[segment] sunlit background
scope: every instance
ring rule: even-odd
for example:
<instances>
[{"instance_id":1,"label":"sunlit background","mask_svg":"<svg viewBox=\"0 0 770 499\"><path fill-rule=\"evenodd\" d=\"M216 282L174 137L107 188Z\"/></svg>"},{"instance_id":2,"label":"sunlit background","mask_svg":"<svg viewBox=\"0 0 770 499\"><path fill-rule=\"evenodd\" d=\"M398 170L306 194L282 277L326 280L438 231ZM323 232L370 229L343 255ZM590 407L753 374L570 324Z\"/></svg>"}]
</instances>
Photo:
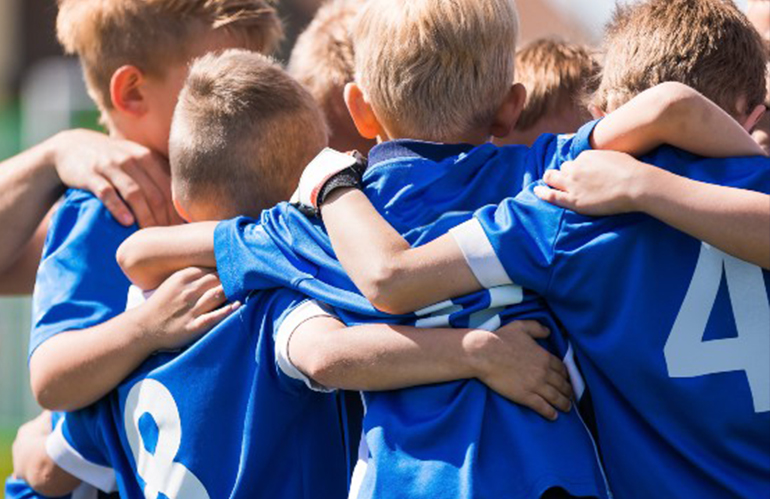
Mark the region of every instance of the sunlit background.
<instances>
[{"instance_id":1,"label":"sunlit background","mask_svg":"<svg viewBox=\"0 0 770 499\"><path fill-rule=\"evenodd\" d=\"M77 63L74 59L63 57L55 38L54 27L56 4L54 0L0 0L0 159L8 158L26 147L33 145L63 129L71 127L96 127L96 112L85 92ZM27 347L29 330L30 302L27 297L0 299L0 478L11 473L10 446L18 425L36 414L39 410L30 394L27 375ZM588 44L598 44L601 38L602 27L612 12L615 0L519 0L522 44L543 36L554 36ZM295 37L309 21L320 2L316 0L279 0L279 7L289 35L279 57L285 60ZM741 8L745 8L746 0L737 0Z\"/></svg>"}]
</instances>

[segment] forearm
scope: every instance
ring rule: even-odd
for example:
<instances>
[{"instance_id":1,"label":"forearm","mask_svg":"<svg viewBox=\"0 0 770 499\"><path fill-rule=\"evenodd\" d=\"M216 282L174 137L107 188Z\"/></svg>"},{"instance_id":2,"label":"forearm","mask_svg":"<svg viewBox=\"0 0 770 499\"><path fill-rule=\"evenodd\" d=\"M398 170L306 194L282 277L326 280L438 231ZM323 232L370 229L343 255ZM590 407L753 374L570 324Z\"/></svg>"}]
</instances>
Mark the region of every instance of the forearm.
<instances>
[{"instance_id":1,"label":"forearm","mask_svg":"<svg viewBox=\"0 0 770 499\"><path fill-rule=\"evenodd\" d=\"M640 189L642 193L636 197L635 205L638 209L696 238L706 242L736 257L770 270L770 196L757 192L694 181L651 166L647 166L646 179Z\"/></svg>"},{"instance_id":2,"label":"forearm","mask_svg":"<svg viewBox=\"0 0 770 499\"><path fill-rule=\"evenodd\" d=\"M49 140L1 163L0 164L0 225L3 229L3 243L0 247L0 273L13 267L47 213L64 191L54 167L52 142Z\"/></svg>"},{"instance_id":3,"label":"forearm","mask_svg":"<svg viewBox=\"0 0 770 499\"><path fill-rule=\"evenodd\" d=\"M290 340L290 356L295 366L321 385L332 388L375 391L396 389L455 380L479 377L481 357L476 355L485 341L489 341L493 335L485 331L464 329L419 329L414 327L373 324L307 334L297 331Z\"/></svg>"},{"instance_id":4,"label":"forearm","mask_svg":"<svg viewBox=\"0 0 770 499\"><path fill-rule=\"evenodd\" d=\"M0 273L0 295L27 295L33 292L37 270L39 266L50 220L51 211L48 216L44 219L31 239L24 247L13 265Z\"/></svg>"},{"instance_id":5,"label":"forearm","mask_svg":"<svg viewBox=\"0 0 770 499\"><path fill-rule=\"evenodd\" d=\"M763 151L745 130L725 111L690 87L676 83L664 83L642 93L607 116L595 129L592 138L592 145L595 149L620 151L638 156L664 144L668 144L701 156L718 157L764 155Z\"/></svg>"},{"instance_id":6,"label":"forearm","mask_svg":"<svg viewBox=\"0 0 770 499\"><path fill-rule=\"evenodd\" d=\"M414 249L374 208L363 192L351 189L341 190L332 194L322 209L325 224L337 257L362 294L378 308L389 313L407 313L451 297L463 295L482 288L449 235L424 246Z\"/></svg>"},{"instance_id":7,"label":"forearm","mask_svg":"<svg viewBox=\"0 0 770 499\"><path fill-rule=\"evenodd\" d=\"M48 410L72 411L89 405L107 394L156 350L153 340L155 332L147 330L139 309L133 309L102 324L87 329L64 332L49 339L37 348L30 359L30 374L32 389L39 404Z\"/></svg>"},{"instance_id":8,"label":"forearm","mask_svg":"<svg viewBox=\"0 0 770 499\"><path fill-rule=\"evenodd\" d=\"M176 271L190 267L217 268L214 252L214 232L217 222L204 222L170 227L144 229L132 235L118 248L117 259L122 269L132 282L141 288L147 290L155 289Z\"/></svg>"}]
</instances>

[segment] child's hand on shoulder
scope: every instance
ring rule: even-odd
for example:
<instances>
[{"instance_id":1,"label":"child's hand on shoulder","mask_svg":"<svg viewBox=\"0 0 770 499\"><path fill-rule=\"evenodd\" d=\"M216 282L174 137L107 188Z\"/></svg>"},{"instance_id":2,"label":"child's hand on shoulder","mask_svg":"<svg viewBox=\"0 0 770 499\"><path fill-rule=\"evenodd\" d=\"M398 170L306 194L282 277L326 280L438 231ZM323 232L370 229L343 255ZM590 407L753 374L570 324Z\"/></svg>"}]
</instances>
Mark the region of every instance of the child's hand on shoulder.
<instances>
[{"instance_id":1,"label":"child's hand on shoulder","mask_svg":"<svg viewBox=\"0 0 770 499\"><path fill-rule=\"evenodd\" d=\"M172 350L184 347L194 342L239 308L239 302L227 304L227 300L218 276L212 269L188 268L176 272L163 283L144 304L137 308L143 328L143 334L154 350Z\"/></svg>"},{"instance_id":2,"label":"child's hand on shoulder","mask_svg":"<svg viewBox=\"0 0 770 499\"><path fill-rule=\"evenodd\" d=\"M574 161L564 163L560 170L548 170L542 178L548 186L537 186L534 190L536 195L549 203L589 216L605 216L637 211L640 198L649 189L657 168L639 161L628 154L611 151L585 151Z\"/></svg>"}]
</instances>

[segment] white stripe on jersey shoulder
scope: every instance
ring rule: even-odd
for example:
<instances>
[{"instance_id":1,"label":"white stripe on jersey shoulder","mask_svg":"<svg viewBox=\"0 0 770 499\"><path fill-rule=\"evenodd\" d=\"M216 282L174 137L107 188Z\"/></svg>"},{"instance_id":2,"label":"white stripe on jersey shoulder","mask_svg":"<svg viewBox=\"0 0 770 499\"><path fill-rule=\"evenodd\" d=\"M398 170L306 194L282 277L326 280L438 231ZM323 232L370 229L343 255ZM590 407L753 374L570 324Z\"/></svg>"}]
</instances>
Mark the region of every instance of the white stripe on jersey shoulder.
<instances>
[{"instance_id":1,"label":"white stripe on jersey shoulder","mask_svg":"<svg viewBox=\"0 0 770 499\"><path fill-rule=\"evenodd\" d=\"M116 492L117 488L115 471L111 468L94 463L89 461L70 445L63 434L62 427L64 421L62 418L46 441L46 450L48 455L60 468L86 483L91 485L107 493Z\"/></svg>"},{"instance_id":2,"label":"white stripe on jersey shoulder","mask_svg":"<svg viewBox=\"0 0 770 499\"><path fill-rule=\"evenodd\" d=\"M98 489L84 482L80 485L73 491L71 495L71 499L98 499Z\"/></svg>"},{"instance_id":3,"label":"white stripe on jersey shoulder","mask_svg":"<svg viewBox=\"0 0 770 499\"><path fill-rule=\"evenodd\" d=\"M461 251L468 265L481 285L485 288L492 288L505 285L513 284L496 254L479 221L474 218L449 230Z\"/></svg>"},{"instance_id":4,"label":"white stripe on jersey shoulder","mask_svg":"<svg viewBox=\"0 0 770 499\"><path fill-rule=\"evenodd\" d=\"M132 284L129 288L127 297L126 310L130 310L139 306L145 302L154 294L154 290L148 291L144 291L137 286Z\"/></svg>"},{"instance_id":5,"label":"white stripe on jersey shoulder","mask_svg":"<svg viewBox=\"0 0 770 499\"><path fill-rule=\"evenodd\" d=\"M576 399L576 400L580 401L585 391L585 382L575 360L575 355L573 347L571 343L568 343L568 350L564 357L563 361L567 369Z\"/></svg>"},{"instance_id":6,"label":"white stripe on jersey shoulder","mask_svg":"<svg viewBox=\"0 0 770 499\"><path fill-rule=\"evenodd\" d=\"M308 320L318 317L327 317L338 318L322 305L322 304L315 300L308 299L297 306L286 316L280 325L276 335L275 344L275 350L276 360L279 367L285 374L291 378L304 382L311 390L323 392L331 392L335 390L329 389L309 378L296 367L291 360L289 354L289 344L291 337L298 327Z\"/></svg>"}]
</instances>

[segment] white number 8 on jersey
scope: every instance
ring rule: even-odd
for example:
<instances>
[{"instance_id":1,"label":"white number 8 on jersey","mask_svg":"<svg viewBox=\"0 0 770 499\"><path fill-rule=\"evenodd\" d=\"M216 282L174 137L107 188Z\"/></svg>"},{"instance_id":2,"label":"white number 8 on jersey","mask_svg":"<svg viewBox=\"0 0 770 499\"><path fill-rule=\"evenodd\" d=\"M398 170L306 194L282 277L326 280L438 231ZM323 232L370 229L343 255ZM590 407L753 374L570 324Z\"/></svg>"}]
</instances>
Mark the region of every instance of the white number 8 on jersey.
<instances>
[{"instance_id":1,"label":"white number 8 on jersey","mask_svg":"<svg viewBox=\"0 0 770 499\"><path fill-rule=\"evenodd\" d=\"M137 473L145 483L144 494L146 499L157 499L160 492L170 499L210 499L206 489L197 477L182 464L174 461L181 444L182 432L180 418L176 402L167 388L157 380L145 379L135 384L130 391L126 400L124 412L124 423L126 435L137 466ZM158 429L158 437L154 454L147 451L139 427L139 420L144 414L148 414L153 418Z\"/></svg>"},{"instance_id":2,"label":"white number 8 on jersey","mask_svg":"<svg viewBox=\"0 0 770 499\"><path fill-rule=\"evenodd\" d=\"M703 243L691 283L664 349L669 376L683 378L741 370L746 373L753 400L755 412L770 412L770 305L761 268L730 256ZM726 281L738 337L703 341L709 318L714 307L723 275Z\"/></svg>"}]
</instances>

